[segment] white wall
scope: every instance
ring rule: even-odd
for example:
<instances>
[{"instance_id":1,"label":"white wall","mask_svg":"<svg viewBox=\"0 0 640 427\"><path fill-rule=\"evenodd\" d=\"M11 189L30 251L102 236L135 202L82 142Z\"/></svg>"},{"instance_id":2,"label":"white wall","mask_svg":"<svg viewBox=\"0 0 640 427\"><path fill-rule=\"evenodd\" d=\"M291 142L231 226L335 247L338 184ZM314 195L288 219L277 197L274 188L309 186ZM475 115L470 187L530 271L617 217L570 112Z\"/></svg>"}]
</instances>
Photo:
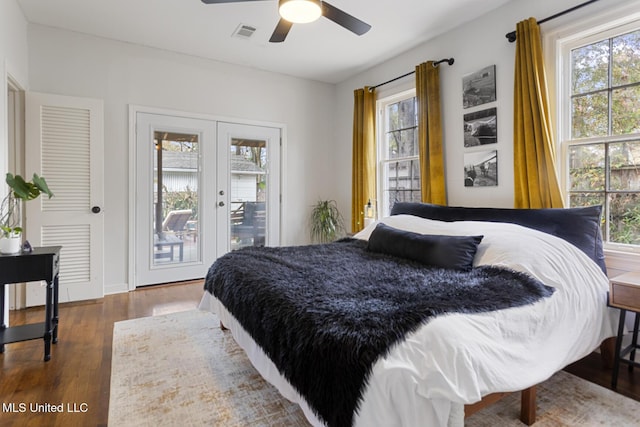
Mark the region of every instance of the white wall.
<instances>
[{"instance_id":1,"label":"white wall","mask_svg":"<svg viewBox=\"0 0 640 427\"><path fill-rule=\"evenodd\" d=\"M26 85L27 81L28 61L27 36L27 22L21 10L15 0L4 0L0 2L0 58L6 70L13 78Z\"/></svg>"},{"instance_id":2,"label":"white wall","mask_svg":"<svg viewBox=\"0 0 640 427\"><path fill-rule=\"evenodd\" d=\"M264 122L285 124L287 132L283 189L285 221L282 244L301 244L309 241L307 220L311 207L318 198L330 193L330 182L324 180L333 133L334 86L330 85L140 46L37 25L29 25L29 81L33 91L103 99L105 107L105 231L105 289L118 288L127 282L128 242L128 125L127 106L131 104Z\"/></svg>"},{"instance_id":3,"label":"white wall","mask_svg":"<svg viewBox=\"0 0 640 427\"><path fill-rule=\"evenodd\" d=\"M7 187L4 180L8 167L8 147L7 80L9 76L25 88L27 84L28 58L27 39L27 22L15 0L1 0L0 5L0 179L0 201L5 197ZM4 287L6 305L4 313L0 313L6 325L8 324L9 296L9 287Z\"/></svg>"},{"instance_id":4,"label":"white wall","mask_svg":"<svg viewBox=\"0 0 640 427\"><path fill-rule=\"evenodd\" d=\"M2 177L0 188L0 199L4 196L6 189L4 182L4 177L7 171L8 157L7 88L7 80L9 76L25 89L27 85L28 59L27 34L27 22L15 0L5 0L0 2L0 177Z\"/></svg>"},{"instance_id":5,"label":"white wall","mask_svg":"<svg viewBox=\"0 0 640 427\"><path fill-rule=\"evenodd\" d=\"M337 86L335 157L337 162L333 176L337 199L342 210L350 216L351 188L343 183L351 183L351 145L353 98L353 90L366 85L375 85L413 70L416 65L424 61L455 57L454 66L440 65L441 89L445 152L445 167L449 205L508 207L513 207L513 93L515 57L515 44L507 41L505 34L514 30L517 22L532 16L539 20L576 5L576 0L515 0L498 9L461 26L346 81ZM463 148L463 114L484 108L462 109L462 77L492 64L496 64L497 98L495 103L485 104L481 107L497 107L498 143L481 147L480 150L497 148L498 154L498 187L470 188L463 185L463 154L479 148ZM603 0L540 26L544 32L585 16L594 15L615 5L634 2L623 0ZM412 86L414 77L410 76L393 84L380 87L380 96Z\"/></svg>"}]
</instances>

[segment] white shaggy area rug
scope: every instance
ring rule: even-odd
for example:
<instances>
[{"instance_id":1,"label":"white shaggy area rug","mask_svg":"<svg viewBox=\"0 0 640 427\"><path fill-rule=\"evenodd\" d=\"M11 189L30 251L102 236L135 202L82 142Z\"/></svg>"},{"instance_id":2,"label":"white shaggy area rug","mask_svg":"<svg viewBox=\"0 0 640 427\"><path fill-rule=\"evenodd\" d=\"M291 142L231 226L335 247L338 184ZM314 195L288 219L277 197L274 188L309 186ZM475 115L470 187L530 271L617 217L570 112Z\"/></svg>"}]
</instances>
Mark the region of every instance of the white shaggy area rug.
<instances>
[{"instance_id":1,"label":"white shaggy area rug","mask_svg":"<svg viewBox=\"0 0 640 427\"><path fill-rule=\"evenodd\" d=\"M185 312L117 322L114 326L111 383L109 413L109 427L140 426L222 426L226 427L265 426L302 426L309 425L298 406L281 397L277 390L262 379L228 331L220 331L218 319L211 313L194 310ZM537 388L537 426L623 426L640 425L640 403L561 371ZM519 393L515 393L465 420L465 426L524 426L519 420Z\"/></svg>"}]
</instances>

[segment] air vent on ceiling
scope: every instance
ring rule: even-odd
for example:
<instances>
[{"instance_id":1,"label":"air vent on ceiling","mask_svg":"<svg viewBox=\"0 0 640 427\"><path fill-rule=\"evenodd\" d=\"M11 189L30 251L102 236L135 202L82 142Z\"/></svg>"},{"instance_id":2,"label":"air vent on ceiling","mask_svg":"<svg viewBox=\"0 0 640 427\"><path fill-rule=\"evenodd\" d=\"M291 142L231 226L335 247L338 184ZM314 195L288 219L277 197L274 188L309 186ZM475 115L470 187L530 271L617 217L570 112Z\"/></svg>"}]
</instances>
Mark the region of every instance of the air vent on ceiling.
<instances>
[{"instance_id":1,"label":"air vent on ceiling","mask_svg":"<svg viewBox=\"0 0 640 427\"><path fill-rule=\"evenodd\" d=\"M251 37L254 33L256 30L256 28L252 26L244 24L240 24L235 30L233 34L234 37L242 38L247 39Z\"/></svg>"}]
</instances>

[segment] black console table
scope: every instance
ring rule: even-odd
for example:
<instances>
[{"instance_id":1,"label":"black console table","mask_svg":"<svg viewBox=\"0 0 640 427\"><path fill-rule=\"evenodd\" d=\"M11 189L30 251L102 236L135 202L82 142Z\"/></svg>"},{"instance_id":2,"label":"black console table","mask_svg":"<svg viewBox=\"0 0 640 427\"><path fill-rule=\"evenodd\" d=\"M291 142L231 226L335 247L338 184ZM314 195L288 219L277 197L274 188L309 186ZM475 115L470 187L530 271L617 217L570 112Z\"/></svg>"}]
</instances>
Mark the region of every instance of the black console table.
<instances>
[{"instance_id":1,"label":"black console table","mask_svg":"<svg viewBox=\"0 0 640 427\"><path fill-rule=\"evenodd\" d=\"M32 252L25 252L14 254L0 254L0 314L2 318L0 322L0 353L4 353L4 344L40 338L44 338L44 361L50 360L51 343L57 343L58 321L58 282L60 246L34 248ZM4 320L5 294L4 286L8 284L35 281L46 280L45 322L41 323L30 324L11 327L6 327Z\"/></svg>"}]
</instances>

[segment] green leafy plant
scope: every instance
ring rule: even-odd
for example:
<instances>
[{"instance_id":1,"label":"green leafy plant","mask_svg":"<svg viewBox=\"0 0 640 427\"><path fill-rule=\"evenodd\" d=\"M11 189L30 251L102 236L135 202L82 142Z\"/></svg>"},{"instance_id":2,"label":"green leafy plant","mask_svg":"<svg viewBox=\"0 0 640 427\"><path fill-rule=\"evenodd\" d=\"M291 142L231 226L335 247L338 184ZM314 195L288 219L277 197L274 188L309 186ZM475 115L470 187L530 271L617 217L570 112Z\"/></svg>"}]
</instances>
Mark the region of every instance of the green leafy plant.
<instances>
[{"instance_id":1,"label":"green leafy plant","mask_svg":"<svg viewBox=\"0 0 640 427\"><path fill-rule=\"evenodd\" d=\"M319 243L326 243L334 241L344 235L344 226L342 217L337 207L337 203L333 200L324 200L317 203L313 208L311 214L311 235L312 241Z\"/></svg>"},{"instance_id":2,"label":"green leafy plant","mask_svg":"<svg viewBox=\"0 0 640 427\"><path fill-rule=\"evenodd\" d=\"M197 219L198 207L198 196L197 191L191 190L189 186L186 187L184 191L180 191L168 192L166 185L163 188L163 219L167 216L170 211L175 210L191 209L193 213L191 219Z\"/></svg>"},{"instance_id":3,"label":"green leafy plant","mask_svg":"<svg viewBox=\"0 0 640 427\"><path fill-rule=\"evenodd\" d=\"M44 177L40 177L35 172L33 175L32 181L27 182L19 175L12 175L11 173L7 173L6 178L6 182L13 192L14 197L25 201L32 200L40 196L41 192L47 194L50 199L54 195L49 188Z\"/></svg>"},{"instance_id":4,"label":"green leafy plant","mask_svg":"<svg viewBox=\"0 0 640 427\"><path fill-rule=\"evenodd\" d=\"M9 237L19 235L23 230L20 225L21 217L20 212L21 202L35 199L42 194L47 194L50 198L54 196L53 192L49 188L44 177L41 177L34 173L31 181L25 181L23 177L7 173L5 181L11 189L0 205L0 229L2 233L0 237Z\"/></svg>"}]
</instances>

